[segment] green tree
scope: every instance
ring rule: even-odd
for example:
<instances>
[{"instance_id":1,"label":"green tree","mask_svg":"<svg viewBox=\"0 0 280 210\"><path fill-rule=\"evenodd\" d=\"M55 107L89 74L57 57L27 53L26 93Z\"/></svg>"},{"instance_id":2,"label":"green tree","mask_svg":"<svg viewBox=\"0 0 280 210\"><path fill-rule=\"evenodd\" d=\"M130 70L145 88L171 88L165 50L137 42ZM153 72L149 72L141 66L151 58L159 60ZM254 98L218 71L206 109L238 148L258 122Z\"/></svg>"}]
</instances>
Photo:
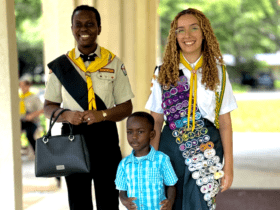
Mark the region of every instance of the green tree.
<instances>
[{"instance_id":1,"label":"green tree","mask_svg":"<svg viewBox=\"0 0 280 210\"><path fill-rule=\"evenodd\" d=\"M251 62L255 54L262 53L274 53L280 49L280 7L277 3L277 0L234 0L230 1L226 0L207 0L185 1L165 0L160 2L159 13L161 17L161 24L162 44L165 45L170 27L170 23L177 13L184 9L191 7L201 10L209 19L219 42L221 50L223 54L230 54L236 57L237 66L239 66L247 60Z\"/></svg>"},{"instance_id":2,"label":"green tree","mask_svg":"<svg viewBox=\"0 0 280 210\"><path fill-rule=\"evenodd\" d=\"M43 63L43 50L42 21L41 0L15 0L15 5L16 27L16 32L18 52L18 57L20 61L19 63L25 65L20 65L20 67L23 71L32 73L34 67Z\"/></svg>"}]
</instances>

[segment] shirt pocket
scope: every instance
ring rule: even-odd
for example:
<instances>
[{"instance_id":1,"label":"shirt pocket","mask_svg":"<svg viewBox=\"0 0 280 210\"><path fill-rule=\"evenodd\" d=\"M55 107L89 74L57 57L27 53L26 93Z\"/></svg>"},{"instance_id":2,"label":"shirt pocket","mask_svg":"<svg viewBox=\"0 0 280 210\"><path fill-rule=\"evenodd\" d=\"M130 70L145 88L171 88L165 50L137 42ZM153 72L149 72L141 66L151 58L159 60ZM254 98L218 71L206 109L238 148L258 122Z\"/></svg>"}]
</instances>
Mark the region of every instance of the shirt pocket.
<instances>
[{"instance_id":1,"label":"shirt pocket","mask_svg":"<svg viewBox=\"0 0 280 210\"><path fill-rule=\"evenodd\" d=\"M151 186L153 190L160 190L163 182L163 179L161 174L158 168L151 168L147 170L149 171L148 172L147 174L149 183Z\"/></svg>"},{"instance_id":2,"label":"shirt pocket","mask_svg":"<svg viewBox=\"0 0 280 210\"><path fill-rule=\"evenodd\" d=\"M95 75L94 82L93 86L100 91L113 91L113 83L115 79L115 74L113 73L101 72L97 72Z\"/></svg>"}]
</instances>

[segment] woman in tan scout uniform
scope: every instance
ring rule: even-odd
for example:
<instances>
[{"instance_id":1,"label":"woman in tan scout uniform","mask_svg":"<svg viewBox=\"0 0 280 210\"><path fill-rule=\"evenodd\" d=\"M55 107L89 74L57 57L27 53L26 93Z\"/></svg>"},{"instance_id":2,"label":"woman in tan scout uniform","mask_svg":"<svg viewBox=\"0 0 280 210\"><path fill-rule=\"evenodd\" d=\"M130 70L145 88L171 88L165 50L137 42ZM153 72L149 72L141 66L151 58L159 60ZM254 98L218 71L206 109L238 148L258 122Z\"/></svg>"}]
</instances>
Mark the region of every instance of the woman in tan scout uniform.
<instances>
[{"instance_id":1,"label":"woman in tan scout uniform","mask_svg":"<svg viewBox=\"0 0 280 210\"><path fill-rule=\"evenodd\" d=\"M72 110L63 113L59 120L63 122L62 133L69 133L69 126L65 123L70 123L74 125L74 132L83 134L85 138L90 154L92 172L89 174L75 174L66 177L66 181L68 190L69 204L71 210L92 210L91 182L94 180L94 184L97 207L97 209L118 209L118 192L115 188L114 181L118 164L121 159L116 122L125 119L132 111L132 105L131 100L134 96L131 89L124 65L113 53L97 44L96 39L101 31L101 25L100 16L98 12L95 8L86 6L79 6L73 11L72 20L72 31L77 43L77 47L56 59L49 64L50 72L46 88L44 111L49 118L53 111L61 107L63 102L63 108Z\"/></svg>"},{"instance_id":2,"label":"woman in tan scout uniform","mask_svg":"<svg viewBox=\"0 0 280 210\"><path fill-rule=\"evenodd\" d=\"M152 89L152 93L146 105L155 119L155 129L158 134L151 144L157 149L170 156L172 164L179 179L176 188L176 199L172 209L181 210L204 210L208 209L212 210L216 208L215 197L221 187L225 191L232 185L233 174L232 132L230 112L237 107L230 83L223 62L218 43L209 21L202 12L190 8L179 13L172 22L162 66L156 68ZM161 132L162 125L165 120L166 124ZM224 155L224 166L222 165Z\"/></svg>"}]
</instances>

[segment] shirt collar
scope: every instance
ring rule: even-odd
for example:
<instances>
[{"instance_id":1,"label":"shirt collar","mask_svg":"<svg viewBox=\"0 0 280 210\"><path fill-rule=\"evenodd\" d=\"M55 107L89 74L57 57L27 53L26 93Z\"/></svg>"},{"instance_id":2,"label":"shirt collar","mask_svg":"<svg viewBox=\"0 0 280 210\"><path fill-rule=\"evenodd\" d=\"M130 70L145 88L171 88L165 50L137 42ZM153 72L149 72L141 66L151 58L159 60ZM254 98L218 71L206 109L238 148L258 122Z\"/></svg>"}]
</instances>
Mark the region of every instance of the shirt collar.
<instances>
[{"instance_id":1,"label":"shirt collar","mask_svg":"<svg viewBox=\"0 0 280 210\"><path fill-rule=\"evenodd\" d=\"M202 55L201 53L201 55L194 63L190 63L183 55L183 57L188 64L193 68L195 67ZM184 66L183 63L182 65ZM180 62L180 64L181 64L181 63Z\"/></svg>"},{"instance_id":2,"label":"shirt collar","mask_svg":"<svg viewBox=\"0 0 280 210\"><path fill-rule=\"evenodd\" d=\"M144 159L148 160L153 161L155 160L155 155L156 151L153 147L153 146L150 145L151 150L150 151L148 155L144 156L145 157L141 160L146 160ZM134 162L138 163L138 161L136 157L134 155L134 149L131 154L128 157L125 163L126 164L131 163L129 162L136 163Z\"/></svg>"},{"instance_id":3,"label":"shirt collar","mask_svg":"<svg viewBox=\"0 0 280 210\"><path fill-rule=\"evenodd\" d=\"M96 52L94 52L88 55L92 55L95 54L99 57L101 58L101 50L99 45L97 43L97 47L95 51ZM77 46L75 48L75 59L79 59L77 58L81 56L79 55L82 54L79 50Z\"/></svg>"}]
</instances>

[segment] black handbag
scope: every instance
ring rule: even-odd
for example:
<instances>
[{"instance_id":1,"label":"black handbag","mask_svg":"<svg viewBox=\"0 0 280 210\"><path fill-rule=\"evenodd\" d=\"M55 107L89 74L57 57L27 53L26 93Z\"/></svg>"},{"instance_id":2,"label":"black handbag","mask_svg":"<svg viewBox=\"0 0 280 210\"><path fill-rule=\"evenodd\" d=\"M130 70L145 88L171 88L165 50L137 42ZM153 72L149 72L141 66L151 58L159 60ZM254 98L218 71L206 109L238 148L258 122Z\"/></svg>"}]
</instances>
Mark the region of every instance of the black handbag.
<instances>
[{"instance_id":1,"label":"black handbag","mask_svg":"<svg viewBox=\"0 0 280 210\"><path fill-rule=\"evenodd\" d=\"M50 120L50 124L49 129L46 135L36 140L35 161L35 173L36 177L54 177L67 176L76 173L90 173L90 162L88 149L87 149L84 137L82 134L77 134L73 135L73 126L69 122L70 130L70 134L68 135L51 136L51 130L56 121L61 114L68 109L63 109L52 122L53 116L56 110L52 114Z\"/></svg>"}]
</instances>

